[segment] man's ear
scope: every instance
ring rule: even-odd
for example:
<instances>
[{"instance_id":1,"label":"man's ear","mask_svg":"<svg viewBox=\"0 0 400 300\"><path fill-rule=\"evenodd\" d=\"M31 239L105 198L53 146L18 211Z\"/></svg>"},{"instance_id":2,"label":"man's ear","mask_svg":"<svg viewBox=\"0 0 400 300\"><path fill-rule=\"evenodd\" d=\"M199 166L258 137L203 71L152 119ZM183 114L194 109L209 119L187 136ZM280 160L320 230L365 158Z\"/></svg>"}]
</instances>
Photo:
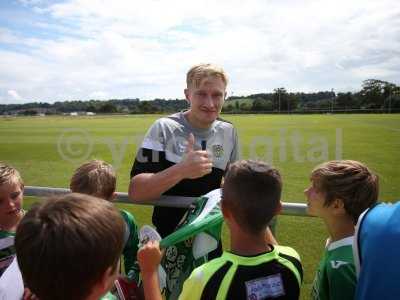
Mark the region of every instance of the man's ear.
<instances>
[{"instance_id":1,"label":"man's ear","mask_svg":"<svg viewBox=\"0 0 400 300\"><path fill-rule=\"evenodd\" d=\"M186 100L190 105L190 99L189 95L190 97L190 92L188 88L186 88L185 90L184 88L184 92Z\"/></svg>"}]
</instances>

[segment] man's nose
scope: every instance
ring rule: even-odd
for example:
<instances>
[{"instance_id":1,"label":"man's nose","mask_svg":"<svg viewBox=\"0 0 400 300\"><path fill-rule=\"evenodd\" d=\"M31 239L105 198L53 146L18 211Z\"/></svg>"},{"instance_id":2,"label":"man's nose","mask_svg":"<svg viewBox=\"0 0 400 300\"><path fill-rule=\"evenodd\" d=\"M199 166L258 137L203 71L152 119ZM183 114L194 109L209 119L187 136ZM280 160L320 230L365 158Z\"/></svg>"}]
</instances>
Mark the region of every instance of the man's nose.
<instances>
[{"instance_id":1,"label":"man's nose","mask_svg":"<svg viewBox=\"0 0 400 300\"><path fill-rule=\"evenodd\" d=\"M204 105L206 105L208 107L214 107L215 105L215 103L214 103L212 95L207 95L205 98Z\"/></svg>"},{"instance_id":2,"label":"man's nose","mask_svg":"<svg viewBox=\"0 0 400 300\"><path fill-rule=\"evenodd\" d=\"M14 208L15 206L15 201L10 197L8 197L5 202L6 207L9 208Z\"/></svg>"}]
</instances>

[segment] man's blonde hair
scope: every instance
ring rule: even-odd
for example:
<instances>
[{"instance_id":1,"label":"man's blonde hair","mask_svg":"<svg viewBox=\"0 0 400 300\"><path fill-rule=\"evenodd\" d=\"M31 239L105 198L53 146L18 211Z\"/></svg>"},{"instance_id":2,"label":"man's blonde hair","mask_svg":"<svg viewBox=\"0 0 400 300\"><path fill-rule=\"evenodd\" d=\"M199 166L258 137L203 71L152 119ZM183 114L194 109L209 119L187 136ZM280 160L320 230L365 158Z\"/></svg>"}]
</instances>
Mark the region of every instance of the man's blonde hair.
<instances>
[{"instance_id":1,"label":"man's blonde hair","mask_svg":"<svg viewBox=\"0 0 400 300\"><path fill-rule=\"evenodd\" d=\"M353 218L354 223L356 223L360 214L366 209L377 202L379 190L379 183L378 176L371 172L368 167L360 162L351 160L336 160L323 163L314 169L311 174L311 179L315 185L316 189L324 194L325 201L323 205L328 206L336 199L342 200L347 214Z\"/></svg>"},{"instance_id":2,"label":"man's blonde hair","mask_svg":"<svg viewBox=\"0 0 400 300\"><path fill-rule=\"evenodd\" d=\"M72 192L85 194L95 196L106 200L110 200L112 196L116 189L116 174L113 168L110 164L100 160L93 160L85 163L75 170L70 182L70 188Z\"/></svg>"},{"instance_id":3,"label":"man's blonde hair","mask_svg":"<svg viewBox=\"0 0 400 300\"><path fill-rule=\"evenodd\" d=\"M199 64L194 66L188 71L186 79L187 87L187 88L194 87L199 87L203 79L209 77L217 77L221 79L226 87L228 83L228 77L224 70L220 67L212 64Z\"/></svg>"},{"instance_id":4,"label":"man's blonde hair","mask_svg":"<svg viewBox=\"0 0 400 300\"><path fill-rule=\"evenodd\" d=\"M24 186L24 184L19 172L13 167L5 163L1 162L0 163L0 186L5 185L13 184L14 183L18 183L22 189Z\"/></svg>"}]
</instances>

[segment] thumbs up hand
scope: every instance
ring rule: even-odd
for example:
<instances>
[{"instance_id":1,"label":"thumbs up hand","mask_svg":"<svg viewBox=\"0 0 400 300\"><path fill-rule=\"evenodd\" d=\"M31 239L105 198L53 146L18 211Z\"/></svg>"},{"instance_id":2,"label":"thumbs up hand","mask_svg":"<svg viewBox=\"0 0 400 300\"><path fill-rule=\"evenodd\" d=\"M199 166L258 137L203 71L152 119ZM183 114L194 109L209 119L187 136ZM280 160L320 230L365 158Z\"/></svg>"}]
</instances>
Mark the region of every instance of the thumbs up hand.
<instances>
[{"instance_id":1,"label":"thumbs up hand","mask_svg":"<svg viewBox=\"0 0 400 300\"><path fill-rule=\"evenodd\" d=\"M190 132L188 140L185 159L180 163L182 168L183 173L183 177L187 179L194 179L202 177L207 174L211 173L212 169L212 163L207 152L208 151L200 150L195 151L194 148L195 142L194 135Z\"/></svg>"},{"instance_id":2,"label":"thumbs up hand","mask_svg":"<svg viewBox=\"0 0 400 300\"><path fill-rule=\"evenodd\" d=\"M195 139L193 133L190 133L188 139L186 149L186 153L192 152L194 151Z\"/></svg>"}]
</instances>

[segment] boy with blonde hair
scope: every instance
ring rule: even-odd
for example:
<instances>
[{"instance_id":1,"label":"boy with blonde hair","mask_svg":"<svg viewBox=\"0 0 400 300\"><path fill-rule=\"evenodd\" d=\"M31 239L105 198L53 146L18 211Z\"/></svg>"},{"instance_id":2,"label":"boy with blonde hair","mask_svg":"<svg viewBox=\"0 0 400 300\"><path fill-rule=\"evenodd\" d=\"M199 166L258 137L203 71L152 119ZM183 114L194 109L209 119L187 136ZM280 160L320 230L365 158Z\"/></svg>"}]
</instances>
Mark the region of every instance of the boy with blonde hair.
<instances>
[{"instance_id":1,"label":"boy with blonde hair","mask_svg":"<svg viewBox=\"0 0 400 300\"><path fill-rule=\"evenodd\" d=\"M312 290L312 299L354 299L356 284L356 275L352 249L355 228L358 218L363 211L376 203L378 196L378 177L374 174L362 163L350 160L339 160L326 162L316 167L311 174L311 186L304 191L308 201L308 214L321 217L326 225L329 234L324 255L317 271Z\"/></svg>"},{"instance_id":2,"label":"boy with blonde hair","mask_svg":"<svg viewBox=\"0 0 400 300\"><path fill-rule=\"evenodd\" d=\"M0 277L13 260L15 255L14 240L17 226L24 215L24 210L22 209L24 184L18 171L14 168L4 163L0 162Z\"/></svg>"},{"instance_id":3,"label":"boy with blonde hair","mask_svg":"<svg viewBox=\"0 0 400 300\"><path fill-rule=\"evenodd\" d=\"M51 197L30 209L18 227L15 242L18 262L25 284L36 297L41 300L96 300L103 296L111 287L118 273L119 260L123 246L125 225L120 213L107 201L83 194L69 194L59 197Z\"/></svg>"},{"instance_id":4,"label":"boy with blonde hair","mask_svg":"<svg viewBox=\"0 0 400 300\"><path fill-rule=\"evenodd\" d=\"M80 193L94 196L109 201L113 201L116 196L116 173L111 165L101 160L93 160L85 163L76 169L71 179L70 188L72 192ZM138 249L139 240L138 235L138 228L135 220L132 214L124 209L119 211L125 222L124 244L123 251L125 273L129 280L134 280L138 285L139 279L139 268L136 257Z\"/></svg>"}]
</instances>

